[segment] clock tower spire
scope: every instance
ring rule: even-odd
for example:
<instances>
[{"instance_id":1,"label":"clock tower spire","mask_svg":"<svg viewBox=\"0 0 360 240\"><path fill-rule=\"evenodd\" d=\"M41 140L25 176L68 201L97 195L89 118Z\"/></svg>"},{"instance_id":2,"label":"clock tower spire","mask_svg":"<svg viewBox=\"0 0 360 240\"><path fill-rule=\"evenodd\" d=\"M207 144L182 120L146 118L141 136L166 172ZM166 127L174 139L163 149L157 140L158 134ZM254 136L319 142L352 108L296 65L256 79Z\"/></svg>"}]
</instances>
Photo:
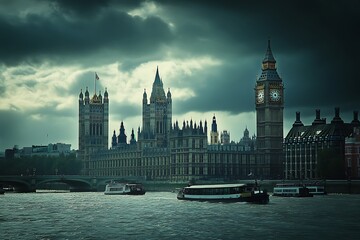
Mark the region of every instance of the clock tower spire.
<instances>
[{"instance_id":1,"label":"clock tower spire","mask_svg":"<svg viewBox=\"0 0 360 240\"><path fill-rule=\"evenodd\" d=\"M255 92L256 116L257 134L257 143L258 157L260 162L265 163L264 167L259 174L264 177L277 178L281 178L283 175L282 165L283 157L283 149L282 145L283 139L283 127L284 89L282 80L277 72L276 65L276 61L272 53L270 44L270 40L268 40L268 44L265 56L262 62L262 72L260 76L256 81Z\"/></svg>"}]
</instances>

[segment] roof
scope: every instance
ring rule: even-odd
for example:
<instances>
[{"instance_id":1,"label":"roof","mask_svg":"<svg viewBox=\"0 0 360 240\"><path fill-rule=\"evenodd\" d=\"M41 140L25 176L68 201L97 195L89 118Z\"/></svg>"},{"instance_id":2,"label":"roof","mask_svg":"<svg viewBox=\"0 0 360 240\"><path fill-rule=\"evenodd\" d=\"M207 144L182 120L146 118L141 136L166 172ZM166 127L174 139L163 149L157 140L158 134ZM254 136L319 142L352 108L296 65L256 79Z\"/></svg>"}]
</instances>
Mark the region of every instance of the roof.
<instances>
[{"instance_id":1,"label":"roof","mask_svg":"<svg viewBox=\"0 0 360 240\"><path fill-rule=\"evenodd\" d=\"M265 56L263 60L263 63L267 62L271 62L276 63L276 61L272 53L270 45L270 40L268 40L268 45L267 50Z\"/></svg>"},{"instance_id":2,"label":"roof","mask_svg":"<svg viewBox=\"0 0 360 240\"><path fill-rule=\"evenodd\" d=\"M163 83L161 79L160 80L159 71L157 67L156 73L155 80L154 80L151 94L150 99L155 99L165 101L166 99L165 93L163 87Z\"/></svg>"},{"instance_id":3,"label":"roof","mask_svg":"<svg viewBox=\"0 0 360 240\"><path fill-rule=\"evenodd\" d=\"M267 70L263 70L258 80L259 81L267 80L276 81L282 81L282 80L278 74L276 70L277 69L265 69Z\"/></svg>"},{"instance_id":4,"label":"roof","mask_svg":"<svg viewBox=\"0 0 360 240\"><path fill-rule=\"evenodd\" d=\"M306 126L295 126L290 130L285 139L285 142L291 142L294 140L300 141L304 141L313 140L314 138L322 140L340 140L345 138L349 136L352 132L352 125L346 123L344 124L321 124Z\"/></svg>"}]
</instances>

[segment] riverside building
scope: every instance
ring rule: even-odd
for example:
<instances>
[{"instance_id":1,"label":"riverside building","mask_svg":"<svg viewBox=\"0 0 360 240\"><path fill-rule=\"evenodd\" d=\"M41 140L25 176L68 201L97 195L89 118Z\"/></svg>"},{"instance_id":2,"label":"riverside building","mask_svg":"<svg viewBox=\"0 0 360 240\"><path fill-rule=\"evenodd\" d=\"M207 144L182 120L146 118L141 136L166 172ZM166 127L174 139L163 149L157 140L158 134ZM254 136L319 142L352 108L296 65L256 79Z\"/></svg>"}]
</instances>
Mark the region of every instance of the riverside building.
<instances>
[{"instance_id":1,"label":"riverside building","mask_svg":"<svg viewBox=\"0 0 360 240\"><path fill-rule=\"evenodd\" d=\"M351 123L344 123L340 116L340 109L335 107L335 114L331 122L327 123L325 118L320 118L320 110L317 108L315 118L311 125L304 126L300 118L300 112L296 112L296 119L292 128L284 139L284 148L285 154L284 169L285 167L284 175L285 179L316 179L320 177L333 178L344 178L345 172L345 144L345 140L348 139L348 152L347 157L352 167L357 166L352 161L352 147L356 146L355 139L351 139L354 127L359 126L358 113L354 111L354 118ZM326 164L326 168L334 166L334 173L322 173L329 175L323 176L318 175L324 170L322 164ZM322 154L324 154L329 151L331 155L325 155L327 159L322 159ZM338 165L333 161L339 161ZM332 156L336 156L333 160Z\"/></svg>"}]
</instances>

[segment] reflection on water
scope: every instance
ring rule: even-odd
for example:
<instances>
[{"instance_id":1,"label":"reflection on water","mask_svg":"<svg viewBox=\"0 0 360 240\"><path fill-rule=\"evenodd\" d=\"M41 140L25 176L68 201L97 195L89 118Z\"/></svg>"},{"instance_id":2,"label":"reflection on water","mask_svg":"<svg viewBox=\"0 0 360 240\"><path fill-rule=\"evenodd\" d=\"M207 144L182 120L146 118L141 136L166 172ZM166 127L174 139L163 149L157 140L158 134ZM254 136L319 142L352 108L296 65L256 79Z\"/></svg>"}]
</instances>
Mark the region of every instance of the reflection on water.
<instances>
[{"instance_id":1,"label":"reflection on water","mask_svg":"<svg viewBox=\"0 0 360 240\"><path fill-rule=\"evenodd\" d=\"M306 239L347 239L357 237L360 233L358 222L360 210L360 195L339 195L317 196L310 198L290 198L270 197L270 203L266 205L256 205L245 203L219 203L180 201L176 199L176 193L162 192L149 192L142 196L115 195L111 196L100 193L63 193L43 192L41 193L7 193L0 197L0 221L1 239L180 239Z\"/></svg>"}]
</instances>

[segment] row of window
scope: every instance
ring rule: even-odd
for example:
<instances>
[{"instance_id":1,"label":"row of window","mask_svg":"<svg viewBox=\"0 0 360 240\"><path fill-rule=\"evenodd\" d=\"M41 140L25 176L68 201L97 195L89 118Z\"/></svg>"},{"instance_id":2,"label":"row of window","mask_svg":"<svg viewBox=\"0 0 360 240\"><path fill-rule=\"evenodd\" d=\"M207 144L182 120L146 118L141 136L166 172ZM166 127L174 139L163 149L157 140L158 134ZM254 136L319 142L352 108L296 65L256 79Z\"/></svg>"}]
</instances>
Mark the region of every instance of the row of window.
<instances>
[{"instance_id":1,"label":"row of window","mask_svg":"<svg viewBox=\"0 0 360 240\"><path fill-rule=\"evenodd\" d=\"M360 146L347 146L345 147L345 151L347 154L351 154L351 153L355 154L357 154L355 153L360 154Z\"/></svg>"}]
</instances>

